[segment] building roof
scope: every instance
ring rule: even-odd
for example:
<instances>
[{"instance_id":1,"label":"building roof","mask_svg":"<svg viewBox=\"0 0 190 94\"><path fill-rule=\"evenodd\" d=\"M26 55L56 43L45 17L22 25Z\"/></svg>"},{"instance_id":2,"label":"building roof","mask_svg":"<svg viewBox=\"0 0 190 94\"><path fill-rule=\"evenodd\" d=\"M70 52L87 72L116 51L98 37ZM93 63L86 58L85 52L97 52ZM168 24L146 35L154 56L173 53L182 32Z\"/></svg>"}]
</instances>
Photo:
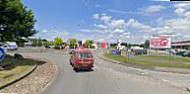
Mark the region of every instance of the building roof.
<instances>
[{"instance_id":1,"label":"building roof","mask_svg":"<svg viewBox=\"0 0 190 94\"><path fill-rule=\"evenodd\" d=\"M190 41L182 41L178 42L172 42L172 46L183 46L190 45Z\"/></svg>"}]
</instances>

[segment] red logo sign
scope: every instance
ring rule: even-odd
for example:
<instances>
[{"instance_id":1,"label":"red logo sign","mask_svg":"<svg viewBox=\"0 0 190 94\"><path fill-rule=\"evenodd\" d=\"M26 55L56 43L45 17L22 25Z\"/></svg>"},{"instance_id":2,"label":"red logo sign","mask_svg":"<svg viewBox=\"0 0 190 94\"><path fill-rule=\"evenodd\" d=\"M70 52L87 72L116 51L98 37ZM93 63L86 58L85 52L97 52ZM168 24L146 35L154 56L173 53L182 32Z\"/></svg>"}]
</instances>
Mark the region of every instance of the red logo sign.
<instances>
[{"instance_id":1,"label":"red logo sign","mask_svg":"<svg viewBox=\"0 0 190 94\"><path fill-rule=\"evenodd\" d=\"M161 36L157 37L152 37L150 40L150 47L153 48L170 48L171 44L171 40L170 37L166 37Z\"/></svg>"}]
</instances>

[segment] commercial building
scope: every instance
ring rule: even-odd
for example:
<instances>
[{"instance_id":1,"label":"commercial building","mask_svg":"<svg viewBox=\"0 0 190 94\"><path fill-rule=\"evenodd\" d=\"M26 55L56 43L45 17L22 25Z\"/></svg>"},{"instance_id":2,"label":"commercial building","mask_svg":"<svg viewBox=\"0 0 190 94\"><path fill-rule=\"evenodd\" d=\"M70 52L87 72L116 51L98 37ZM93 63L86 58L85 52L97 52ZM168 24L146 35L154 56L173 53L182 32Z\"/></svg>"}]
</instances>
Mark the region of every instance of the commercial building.
<instances>
[{"instance_id":1,"label":"commercial building","mask_svg":"<svg viewBox=\"0 0 190 94\"><path fill-rule=\"evenodd\" d=\"M176 42L172 42L172 48L177 49L183 49L190 50L190 40L188 41L184 41Z\"/></svg>"}]
</instances>

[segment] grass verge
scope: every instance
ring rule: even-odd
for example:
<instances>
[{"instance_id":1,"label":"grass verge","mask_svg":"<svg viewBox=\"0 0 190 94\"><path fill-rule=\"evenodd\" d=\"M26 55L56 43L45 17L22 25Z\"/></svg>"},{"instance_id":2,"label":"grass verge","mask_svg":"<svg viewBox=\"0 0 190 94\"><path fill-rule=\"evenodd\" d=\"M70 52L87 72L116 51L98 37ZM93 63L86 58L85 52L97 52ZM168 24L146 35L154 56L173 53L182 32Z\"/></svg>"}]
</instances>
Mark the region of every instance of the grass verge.
<instances>
[{"instance_id":1,"label":"grass verge","mask_svg":"<svg viewBox=\"0 0 190 94\"><path fill-rule=\"evenodd\" d=\"M184 62L189 62L190 64L190 59L188 58L183 58L177 57L173 57L159 56L139 56L142 57L150 59L154 59L165 60L175 61Z\"/></svg>"},{"instance_id":2,"label":"grass verge","mask_svg":"<svg viewBox=\"0 0 190 94\"><path fill-rule=\"evenodd\" d=\"M23 75L24 74L28 72L29 72L30 69L33 68L33 67L36 63L36 61L34 60L24 58L20 59L17 59L11 56L6 56L4 61L0 63L2 64L0 65L7 65L3 67L5 68L4 69L0 71L0 86L4 85L13 81L16 79L17 79Z\"/></svg>"},{"instance_id":3,"label":"grass verge","mask_svg":"<svg viewBox=\"0 0 190 94\"><path fill-rule=\"evenodd\" d=\"M138 65L145 66L149 66L162 67L177 68L179 68L190 69L190 64L186 64L182 63L182 64L169 63L165 63L153 62L145 61L141 60L129 59L124 56L119 56L113 55L106 53L105 52L104 56L110 59L112 59L118 61L122 63L126 63Z\"/></svg>"}]
</instances>

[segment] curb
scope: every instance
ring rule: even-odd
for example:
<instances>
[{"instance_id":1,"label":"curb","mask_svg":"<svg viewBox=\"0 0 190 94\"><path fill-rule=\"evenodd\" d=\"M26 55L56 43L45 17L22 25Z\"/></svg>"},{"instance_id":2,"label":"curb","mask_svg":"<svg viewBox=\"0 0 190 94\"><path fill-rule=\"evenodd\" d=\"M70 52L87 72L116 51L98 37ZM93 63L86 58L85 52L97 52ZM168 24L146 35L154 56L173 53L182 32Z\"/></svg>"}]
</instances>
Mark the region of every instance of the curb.
<instances>
[{"instance_id":1,"label":"curb","mask_svg":"<svg viewBox=\"0 0 190 94\"><path fill-rule=\"evenodd\" d=\"M190 92L190 87L185 88L188 89L186 90Z\"/></svg>"},{"instance_id":2,"label":"curb","mask_svg":"<svg viewBox=\"0 0 190 94\"><path fill-rule=\"evenodd\" d=\"M29 75L37 68L37 64L34 65L36 66L32 66L34 67L30 69L29 72L28 72L24 74L20 77L2 86L0 86L0 90L9 86L21 80Z\"/></svg>"},{"instance_id":3,"label":"curb","mask_svg":"<svg viewBox=\"0 0 190 94\"><path fill-rule=\"evenodd\" d=\"M54 76L51 80L39 93L40 94L44 94L45 92L49 87L56 79L59 72L59 69L57 65L55 63L56 71L55 69L56 72ZM51 61L54 63L56 62Z\"/></svg>"}]
</instances>

